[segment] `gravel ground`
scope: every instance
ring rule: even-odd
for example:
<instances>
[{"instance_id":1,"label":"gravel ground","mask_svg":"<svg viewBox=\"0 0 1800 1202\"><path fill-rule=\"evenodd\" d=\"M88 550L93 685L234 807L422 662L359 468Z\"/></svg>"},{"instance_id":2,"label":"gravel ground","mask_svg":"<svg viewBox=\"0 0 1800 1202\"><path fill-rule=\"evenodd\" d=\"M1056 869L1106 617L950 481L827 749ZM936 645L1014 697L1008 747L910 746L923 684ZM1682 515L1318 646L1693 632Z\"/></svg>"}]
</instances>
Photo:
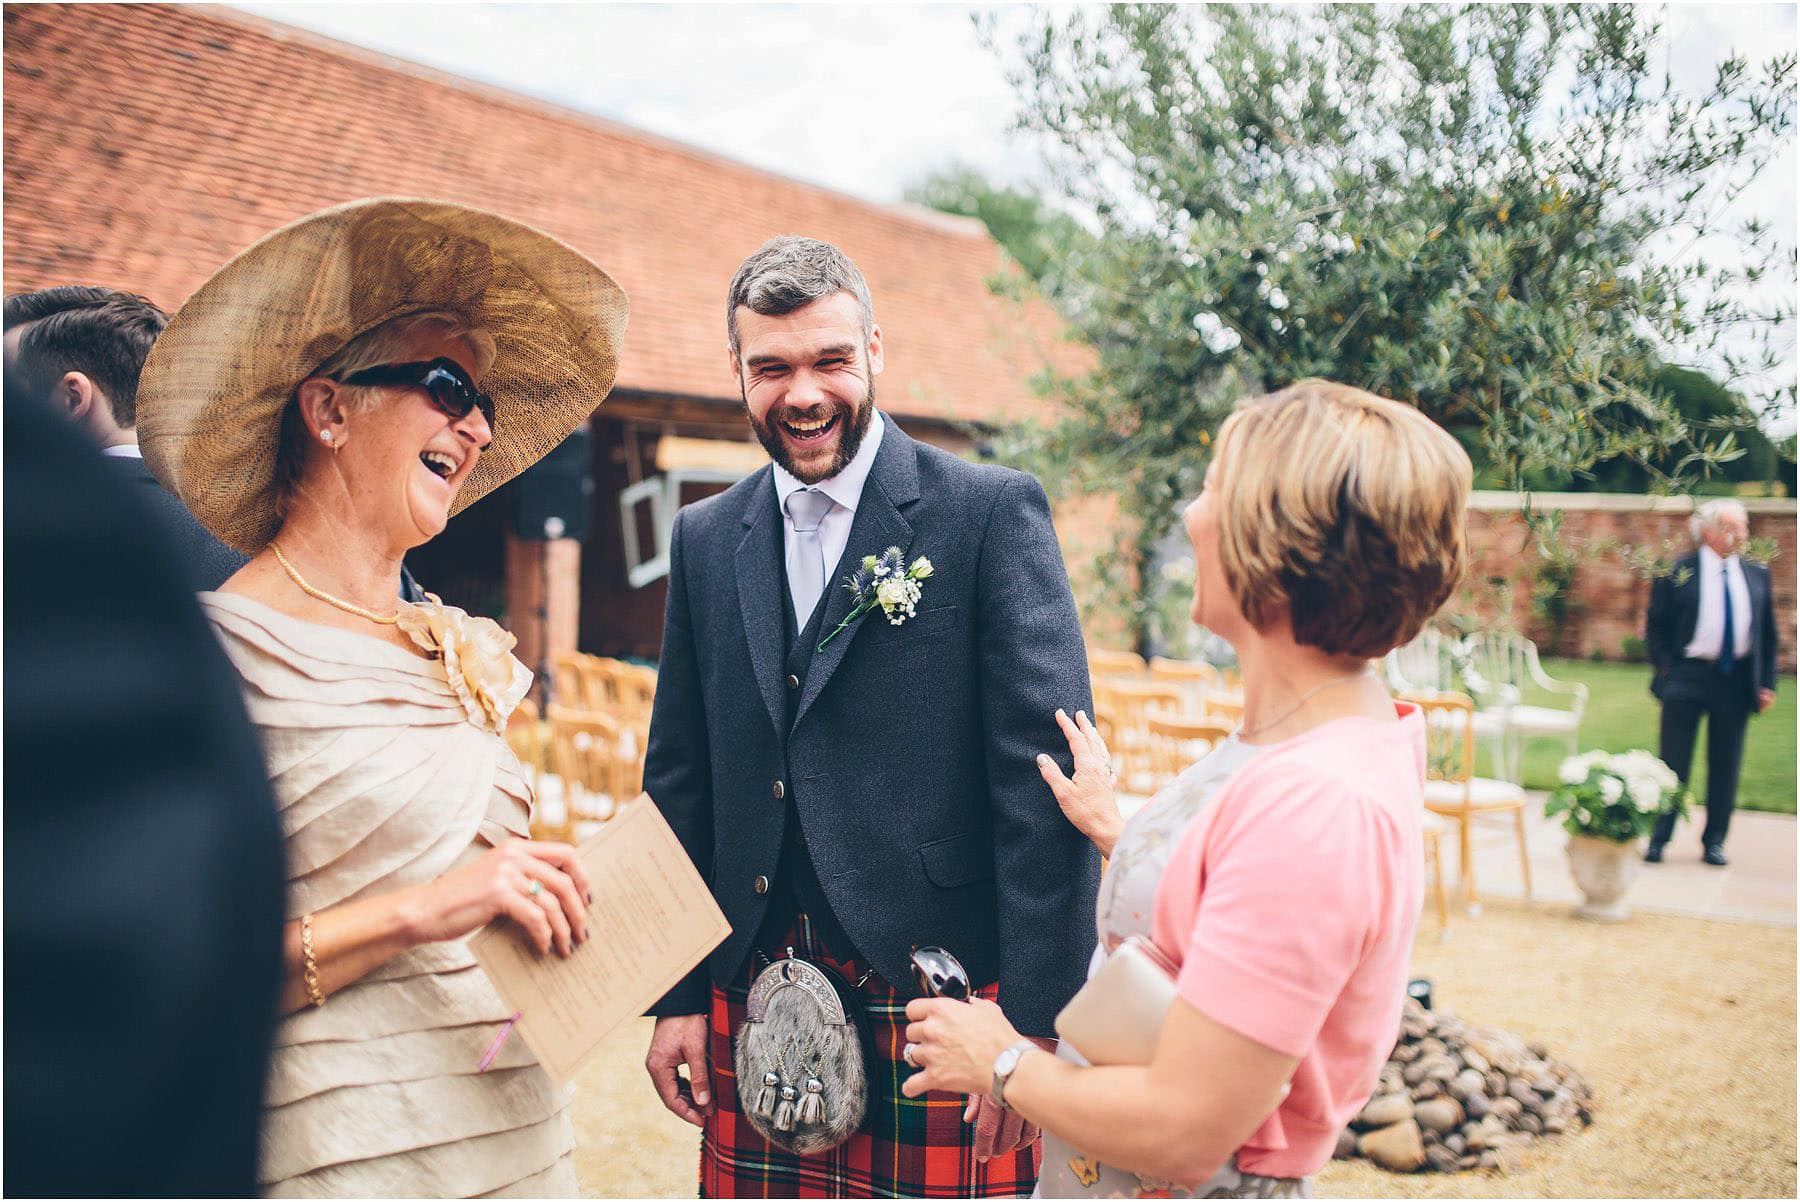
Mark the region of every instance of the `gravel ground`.
<instances>
[{"instance_id":1,"label":"gravel ground","mask_svg":"<svg viewBox=\"0 0 1800 1202\"><path fill-rule=\"evenodd\" d=\"M1333 1162L1318 1176L1317 1193L1331 1197L1795 1197L1796 1184L1795 931L1787 928L1639 914L1617 927L1586 923L1548 905L1537 910L1494 906L1478 918L1453 920L1449 939L1439 942L1429 921L1415 948L1415 974L1433 979L1436 1005L1472 1022L1511 1029L1583 1071L1596 1092L1595 1124L1584 1131L1540 1143L1527 1153L1517 1174L1395 1175L1361 1162Z\"/></svg>"},{"instance_id":2,"label":"gravel ground","mask_svg":"<svg viewBox=\"0 0 1800 1202\"><path fill-rule=\"evenodd\" d=\"M1796 1188L1795 930L1641 914L1610 928L1573 920L1563 908L1494 905L1479 917L1454 919L1449 938L1440 942L1429 920L1415 950L1415 973L1434 980L1437 1006L1476 1024L1504 1027L1536 1041L1586 1074L1597 1095L1595 1126L1529 1150L1521 1171L1509 1176L1479 1173L1394 1175L1362 1162L1334 1162L1316 1180L1320 1197L1794 1197ZM580 1080L575 1106L578 1171L589 1197L694 1197L699 1134L661 1109L641 1068L651 1024L642 1019L618 1032Z\"/></svg>"}]
</instances>

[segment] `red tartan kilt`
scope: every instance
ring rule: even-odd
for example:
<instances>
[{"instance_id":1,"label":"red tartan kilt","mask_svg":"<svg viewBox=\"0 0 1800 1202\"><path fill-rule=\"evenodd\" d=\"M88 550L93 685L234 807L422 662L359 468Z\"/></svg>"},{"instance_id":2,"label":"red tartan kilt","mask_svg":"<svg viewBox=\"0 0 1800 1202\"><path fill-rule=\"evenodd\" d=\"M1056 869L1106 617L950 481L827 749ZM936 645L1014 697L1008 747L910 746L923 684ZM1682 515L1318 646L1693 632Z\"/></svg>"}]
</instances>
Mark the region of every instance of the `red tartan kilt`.
<instances>
[{"instance_id":1,"label":"red tartan kilt","mask_svg":"<svg viewBox=\"0 0 1800 1202\"><path fill-rule=\"evenodd\" d=\"M698 1192L702 1198L745 1197L755 1198L906 1197L934 1198L1013 1197L1031 1194L1036 1182L1041 1144L978 1164L973 1155L974 1126L961 1121L966 1098L936 1091L913 1100L902 1096L899 1085L912 1071L900 1058L904 1043L906 999L874 974L855 992L869 1021L876 1060L868 1066L872 1086L863 1128L845 1143L819 1156L800 1157L768 1143L742 1115L734 1072L733 1035L742 1023L749 984L763 964L755 959L741 982L728 991L713 989L709 1049L715 1107L704 1128ZM861 978L869 967L861 962L836 960L815 943L809 951L798 937L789 940L815 963L837 970L848 984ZM978 990L984 998L994 999L997 985Z\"/></svg>"}]
</instances>

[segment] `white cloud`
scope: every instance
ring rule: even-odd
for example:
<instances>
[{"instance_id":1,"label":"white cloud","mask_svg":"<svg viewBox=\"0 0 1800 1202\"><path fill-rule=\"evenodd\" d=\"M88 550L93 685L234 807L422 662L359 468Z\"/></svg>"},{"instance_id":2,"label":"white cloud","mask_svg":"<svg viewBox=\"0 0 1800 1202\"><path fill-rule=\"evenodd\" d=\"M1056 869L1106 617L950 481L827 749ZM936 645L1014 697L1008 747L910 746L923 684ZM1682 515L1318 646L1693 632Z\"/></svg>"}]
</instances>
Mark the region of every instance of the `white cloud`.
<instances>
[{"instance_id":1,"label":"white cloud","mask_svg":"<svg viewBox=\"0 0 1800 1202\"><path fill-rule=\"evenodd\" d=\"M880 202L898 200L907 183L959 159L1004 178L1019 178L1032 159L1007 144L1014 101L993 55L981 45L966 7L938 5L663 5L325 4L255 3L239 8L366 47L635 126L782 174Z\"/></svg>"}]
</instances>

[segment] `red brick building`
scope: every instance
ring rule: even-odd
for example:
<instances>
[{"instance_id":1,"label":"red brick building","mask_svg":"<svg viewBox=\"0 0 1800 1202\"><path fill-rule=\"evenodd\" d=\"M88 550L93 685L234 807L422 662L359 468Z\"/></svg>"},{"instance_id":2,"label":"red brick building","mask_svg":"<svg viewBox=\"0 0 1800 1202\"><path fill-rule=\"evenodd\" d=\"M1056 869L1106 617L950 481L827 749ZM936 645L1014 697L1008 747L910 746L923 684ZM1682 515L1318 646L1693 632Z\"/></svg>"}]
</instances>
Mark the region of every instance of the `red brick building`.
<instances>
[{"instance_id":1,"label":"red brick building","mask_svg":"<svg viewBox=\"0 0 1800 1202\"><path fill-rule=\"evenodd\" d=\"M656 655L664 596L655 561L655 506L698 497L764 458L748 434L725 354L723 292L740 259L774 233L805 232L839 244L867 273L886 340L888 368L878 383L882 406L915 436L963 453L979 426L1036 411L1026 380L1046 360L1070 353L1046 309L1015 309L985 286L1003 260L981 224L906 206L880 206L771 174L625 127L227 10L184 6L14 5L5 8L5 290L13 292L60 283L95 283L137 291L172 309L232 254L292 218L360 196L409 193L481 205L535 225L581 249L620 280L633 305L618 385L591 424L591 493L587 539L521 540L514 529L519 484L496 491L410 559L423 582L459 603L504 618L534 666L544 644L612 654ZM1616 559L1600 554L1580 565L1564 651L1617 658L1640 623L1648 585ZM1511 578L1515 621L1527 629L1534 562L1510 496L1489 495L1472 505L1473 585ZM1679 534L1681 518L1643 498L1537 498L1537 504L1567 509L1566 531L1587 543L1609 537L1644 548ZM1783 668L1794 665L1794 503L1751 501L1753 533L1773 539ZM1059 528L1079 596L1093 552L1116 535L1107 498L1059 511ZM1117 621L1092 621L1095 638L1117 642Z\"/></svg>"},{"instance_id":2,"label":"red brick building","mask_svg":"<svg viewBox=\"0 0 1800 1202\"><path fill-rule=\"evenodd\" d=\"M992 296L984 281L1002 267L1000 251L979 223L906 206L879 206L765 172L631 129L231 11L183 6L9 5L5 11L5 289L10 292L74 281L131 289L172 310L223 262L263 234L301 215L360 196L403 193L485 206L538 227L585 252L621 282L633 305L617 387L591 423L593 489L586 542L521 540L513 531L516 484L459 515L445 535L409 559L423 582L471 608L503 616L536 662L540 605L548 609L549 643L609 654L656 654L665 590L652 561L629 580L620 497L631 486L655 478L689 501L764 458L749 436L725 352L723 293L738 262L770 235L801 231L836 243L865 270L886 337L888 369L879 381L880 405L914 436L963 452L975 427L1032 411L1026 380L1056 344L1056 322L1043 308L1022 311ZM641 560L654 560L653 500L633 510ZM668 494L651 483L631 495Z\"/></svg>"}]
</instances>

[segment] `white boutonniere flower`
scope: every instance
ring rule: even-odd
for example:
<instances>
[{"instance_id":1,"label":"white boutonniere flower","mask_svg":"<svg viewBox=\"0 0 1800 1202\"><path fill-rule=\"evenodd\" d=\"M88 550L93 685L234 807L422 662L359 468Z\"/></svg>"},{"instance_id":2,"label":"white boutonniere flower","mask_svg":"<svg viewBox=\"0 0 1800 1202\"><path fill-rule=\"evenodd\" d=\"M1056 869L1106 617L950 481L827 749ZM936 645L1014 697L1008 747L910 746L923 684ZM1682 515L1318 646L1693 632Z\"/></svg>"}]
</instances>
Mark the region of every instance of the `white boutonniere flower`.
<instances>
[{"instance_id":1,"label":"white boutonniere flower","mask_svg":"<svg viewBox=\"0 0 1800 1202\"><path fill-rule=\"evenodd\" d=\"M819 653L837 635L879 606L891 625L900 625L915 614L922 592L921 583L933 574L933 564L922 555L907 565L899 547L890 547L882 556L865 556L858 570L844 581L855 600L851 611L817 646Z\"/></svg>"}]
</instances>

